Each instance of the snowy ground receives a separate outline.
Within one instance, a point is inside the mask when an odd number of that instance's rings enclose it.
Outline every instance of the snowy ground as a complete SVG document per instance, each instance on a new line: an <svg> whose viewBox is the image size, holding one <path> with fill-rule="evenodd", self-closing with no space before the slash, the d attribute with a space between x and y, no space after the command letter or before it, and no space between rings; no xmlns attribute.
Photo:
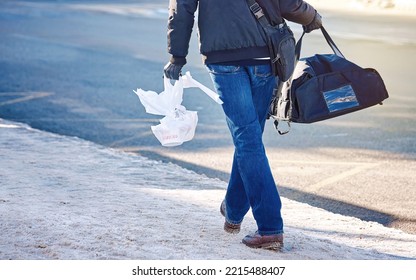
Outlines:
<svg viewBox="0 0 416 280"><path fill-rule="evenodd" d="M357 260L370 259L379 260L416 259L416 236L378 224L336 214L283 198L283 210L286 242L282 253L248 248L240 242L244 235L257 229L251 215L244 220L241 233L237 235L228 235L222 230L223 218L217 210L225 192L226 183L199 175L172 164L166 164L104 147L75 138L64 137L32 129L26 126L0 119L0 260L13 259L64 259L89 260L112 259L170 260L269 259L301 260L316 259Z"/></svg>

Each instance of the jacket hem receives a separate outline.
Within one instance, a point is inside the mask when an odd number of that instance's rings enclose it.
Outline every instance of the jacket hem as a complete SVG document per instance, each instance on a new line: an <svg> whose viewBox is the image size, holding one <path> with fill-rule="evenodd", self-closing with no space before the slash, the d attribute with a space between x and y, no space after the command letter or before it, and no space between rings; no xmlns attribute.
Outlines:
<svg viewBox="0 0 416 280"><path fill-rule="evenodd" d="M247 60L257 58L269 57L270 56L267 45L263 47L253 47L237 49L229 50L215 51L211 52L203 53L203 60L204 64L208 64L221 63L235 61Z"/></svg>

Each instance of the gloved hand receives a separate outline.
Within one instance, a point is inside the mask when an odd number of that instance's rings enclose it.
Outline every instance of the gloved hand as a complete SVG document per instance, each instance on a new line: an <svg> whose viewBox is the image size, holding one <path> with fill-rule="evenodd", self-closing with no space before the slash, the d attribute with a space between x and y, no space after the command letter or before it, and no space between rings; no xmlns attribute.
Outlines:
<svg viewBox="0 0 416 280"><path fill-rule="evenodd" d="M180 76L183 65L179 64L174 64L170 62L169 62L165 65L164 69L164 73L167 78L175 80L179 80L179 76Z"/></svg>
<svg viewBox="0 0 416 280"><path fill-rule="evenodd" d="M314 18L312 21L312 22L305 26L303 26L303 28L306 33L310 33L312 31L320 28L321 26L322 28L322 18L321 16L317 11Z"/></svg>

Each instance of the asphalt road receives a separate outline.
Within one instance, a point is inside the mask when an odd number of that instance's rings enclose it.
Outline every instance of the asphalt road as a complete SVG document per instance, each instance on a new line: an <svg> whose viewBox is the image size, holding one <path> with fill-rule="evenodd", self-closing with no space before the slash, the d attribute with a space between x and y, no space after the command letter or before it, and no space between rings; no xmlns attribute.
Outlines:
<svg viewBox="0 0 416 280"><path fill-rule="evenodd" d="M195 89L186 90L183 104L189 109L198 111L199 121L195 138L179 147L163 148L150 131L150 126L158 123L160 116L148 115L132 91L138 87L160 92L162 88L162 69L168 58L166 51L166 1L0 1L0 118L27 123L36 128L61 134L80 137L107 146L137 153L155 159L175 163L198 173L228 181L233 148L221 108L201 92ZM278 136L271 123L267 125L264 137L270 161L280 192L283 196L334 212L359 218L416 233L416 124L416 98L413 87L416 49L415 17L363 16L322 11L325 25L347 58L363 66L378 69L385 81L391 97L381 106L377 106L345 116L311 125L294 125L287 136ZM212 84L198 54L196 36L192 40L188 62L184 70L190 71L195 79L212 88ZM316 33L308 36L304 44L304 55L329 51L322 36Z"/></svg>

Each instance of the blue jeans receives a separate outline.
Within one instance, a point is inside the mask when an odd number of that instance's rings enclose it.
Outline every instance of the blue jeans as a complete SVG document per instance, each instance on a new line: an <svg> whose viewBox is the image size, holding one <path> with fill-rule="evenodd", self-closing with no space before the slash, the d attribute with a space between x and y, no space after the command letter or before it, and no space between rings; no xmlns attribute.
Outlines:
<svg viewBox="0 0 416 280"><path fill-rule="evenodd" d="M226 221L233 224L241 223L246 213L252 208L252 212L257 224L259 234L266 235L283 233L283 221L281 215L281 201L268 161L263 144L262 137L275 82L275 78L272 74L270 65L242 66L236 66L209 64L207 66L215 87L223 102L223 109L225 113L228 126L231 133L235 148L231 174L225 198L226 204Z"/></svg>

